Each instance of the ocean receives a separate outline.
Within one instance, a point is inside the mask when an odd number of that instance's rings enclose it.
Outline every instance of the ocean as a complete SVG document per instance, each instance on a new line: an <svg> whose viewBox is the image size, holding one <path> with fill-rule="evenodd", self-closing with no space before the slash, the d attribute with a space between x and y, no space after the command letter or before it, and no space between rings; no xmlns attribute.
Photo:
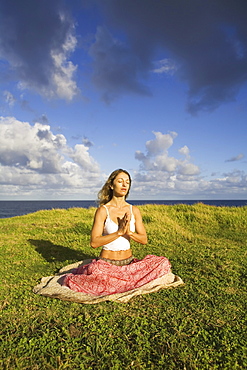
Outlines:
<svg viewBox="0 0 247 370"><path fill-rule="evenodd" d="M24 215L35 212L39 210L47 210L60 208L61 209L65 209L77 207L84 208L97 207L96 201L90 200L86 200L82 201L0 201L0 218L7 218ZM239 207L247 205L247 200L129 200L129 204L130 203L134 205L155 204L171 205L178 204L184 204L191 205L200 202L209 205L216 206L220 206Z"/></svg>

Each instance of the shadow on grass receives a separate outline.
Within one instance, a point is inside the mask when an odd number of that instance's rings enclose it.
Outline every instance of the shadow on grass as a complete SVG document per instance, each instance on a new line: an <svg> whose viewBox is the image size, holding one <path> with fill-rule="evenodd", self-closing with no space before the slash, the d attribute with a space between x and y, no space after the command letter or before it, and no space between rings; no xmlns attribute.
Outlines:
<svg viewBox="0 0 247 370"><path fill-rule="evenodd" d="M59 245L54 244L51 242L47 240L39 240L29 239L28 242L35 246L36 251L48 262L53 262L57 261L62 262L68 260L76 260L78 261L86 259L95 258L91 256L81 252Z"/></svg>

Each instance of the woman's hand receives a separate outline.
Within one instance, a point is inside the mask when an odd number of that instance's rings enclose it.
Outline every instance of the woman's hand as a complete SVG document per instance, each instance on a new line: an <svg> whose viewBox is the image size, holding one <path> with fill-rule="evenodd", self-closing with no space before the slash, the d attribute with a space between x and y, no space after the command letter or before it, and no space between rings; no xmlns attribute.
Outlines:
<svg viewBox="0 0 247 370"><path fill-rule="evenodd" d="M117 218L118 222L118 233L120 236L124 235L128 232L129 228L129 214L126 212L124 216L122 217L124 218L119 218L119 217Z"/></svg>
<svg viewBox="0 0 247 370"><path fill-rule="evenodd" d="M133 206L133 212L135 219L135 230L134 232L130 230L130 221L129 221L126 234L128 237L136 242L143 244L146 244L147 242L147 236L145 228L143 224L142 219L140 212L138 208Z"/></svg>

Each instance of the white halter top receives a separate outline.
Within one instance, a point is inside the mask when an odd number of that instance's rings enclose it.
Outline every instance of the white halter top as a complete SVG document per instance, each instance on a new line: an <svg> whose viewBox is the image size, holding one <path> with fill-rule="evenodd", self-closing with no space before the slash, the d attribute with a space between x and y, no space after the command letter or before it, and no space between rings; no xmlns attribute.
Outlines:
<svg viewBox="0 0 247 370"><path fill-rule="evenodd" d="M103 246L103 250L117 251L130 249L130 244L129 240L122 236L120 236L120 237L113 241ZM118 230L118 226L115 222L111 220L107 206L104 205L105 208L107 213L107 219L106 217L104 228L103 235L107 235L115 232ZM130 231L134 232L135 230L135 220L134 216L132 212L132 205L130 205L130 212L131 216L130 221Z"/></svg>

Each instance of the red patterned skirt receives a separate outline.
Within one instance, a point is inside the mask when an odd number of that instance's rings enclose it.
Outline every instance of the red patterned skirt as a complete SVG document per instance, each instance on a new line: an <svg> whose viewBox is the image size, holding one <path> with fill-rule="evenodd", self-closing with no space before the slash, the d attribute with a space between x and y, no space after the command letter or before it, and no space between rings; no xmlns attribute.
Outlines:
<svg viewBox="0 0 247 370"><path fill-rule="evenodd" d="M129 265L121 266L117 266L100 259L93 259L91 263L80 267L71 273L65 275L64 278L63 284L74 291L87 293L97 296L108 295L118 293L122 293L139 287L149 282L170 272L171 266L169 260L165 257L161 257L153 255L148 255L141 260L135 259Z"/></svg>

